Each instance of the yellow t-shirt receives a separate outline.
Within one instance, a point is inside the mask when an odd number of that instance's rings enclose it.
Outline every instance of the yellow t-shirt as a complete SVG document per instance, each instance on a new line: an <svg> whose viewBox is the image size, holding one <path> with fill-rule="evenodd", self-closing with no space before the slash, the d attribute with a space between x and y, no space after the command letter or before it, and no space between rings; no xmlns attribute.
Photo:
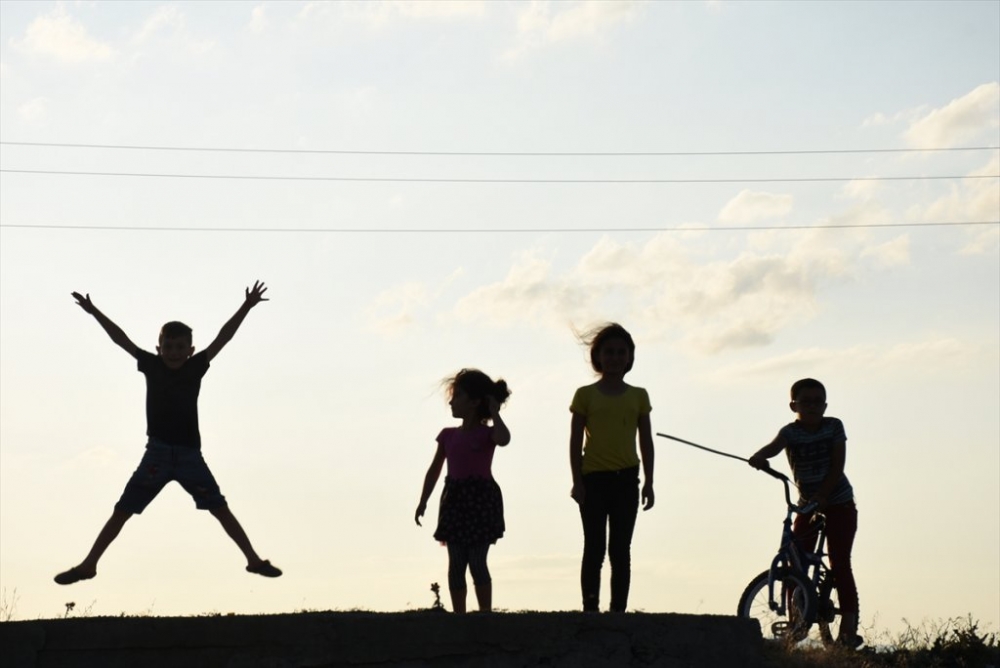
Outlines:
<svg viewBox="0 0 1000 668"><path fill-rule="evenodd" d="M570 408L571 412L586 417L582 473L619 470L639 465L639 459L636 447L636 437L639 417L650 413L651 407L647 391L642 388L628 386L623 394L614 396L603 394L595 384L579 388L574 395Z"/></svg>

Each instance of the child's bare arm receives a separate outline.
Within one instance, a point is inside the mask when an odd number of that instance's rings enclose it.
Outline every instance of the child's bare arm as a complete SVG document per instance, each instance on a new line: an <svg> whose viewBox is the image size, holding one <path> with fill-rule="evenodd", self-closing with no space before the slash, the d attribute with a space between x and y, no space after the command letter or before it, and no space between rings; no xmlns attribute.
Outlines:
<svg viewBox="0 0 1000 668"><path fill-rule="evenodd" d="M495 398L489 396L488 400L489 411L492 422L491 437L494 443L499 446L505 446L510 442L511 438L510 431L499 414L500 404Z"/></svg>
<svg viewBox="0 0 1000 668"><path fill-rule="evenodd" d="M767 460L779 454L785 449L786 445L785 439L779 434L772 442L758 450L756 453L749 458L749 463L753 468L761 469L770 467Z"/></svg>
<svg viewBox="0 0 1000 668"><path fill-rule="evenodd" d="M426 474L419 504L415 513L415 521L418 526L422 526L420 520L426 510L426 505L440 475L446 458L445 452L443 444L439 443L431 464Z"/></svg>
<svg viewBox="0 0 1000 668"><path fill-rule="evenodd" d="M236 312L222 327L216 337L205 350L208 360L211 361L232 338L251 309L259 303L268 299L263 296L267 289L261 281L255 281L254 286L245 290L245 301Z"/></svg>
<svg viewBox="0 0 1000 668"><path fill-rule="evenodd" d="M573 482L570 496L579 504L584 503L585 490L582 477L584 435L586 424L586 416L578 413L572 413L570 444L570 457L572 477Z"/></svg>
<svg viewBox="0 0 1000 668"><path fill-rule="evenodd" d="M136 357L139 349L128 337L121 328L101 312L92 302L88 293L83 295L77 292L73 292L72 296L76 299L77 303L84 311L93 316L111 338L113 342L134 357Z"/></svg>
<svg viewBox="0 0 1000 668"><path fill-rule="evenodd" d="M653 488L654 456L654 447L652 435L650 417L648 413L639 417L638 427L639 445L642 463L644 481L641 492L644 510L648 510L653 507L655 500Z"/></svg>

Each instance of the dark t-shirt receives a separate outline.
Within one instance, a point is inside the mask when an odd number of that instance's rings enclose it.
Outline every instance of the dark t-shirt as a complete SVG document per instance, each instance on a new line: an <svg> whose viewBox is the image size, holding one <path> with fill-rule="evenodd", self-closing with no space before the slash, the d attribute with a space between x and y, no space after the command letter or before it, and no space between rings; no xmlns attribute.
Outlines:
<svg viewBox="0 0 1000 668"><path fill-rule="evenodd" d="M137 354L138 370L145 375L147 388L146 401L147 435L169 444L200 448L200 436L198 423L197 402L202 378L210 366L205 351L193 355L178 370L169 369L157 355L141 350Z"/></svg>
<svg viewBox="0 0 1000 668"><path fill-rule="evenodd" d="M786 440L786 454L800 493L799 504L804 503L813 497L830 470L834 445L839 442L846 442L846 433L842 421L833 417L823 417L818 429L811 431L802 427L798 421L789 424L782 428L778 434ZM832 506L853 500L853 489L846 475L842 475L840 479L829 495L828 502Z"/></svg>

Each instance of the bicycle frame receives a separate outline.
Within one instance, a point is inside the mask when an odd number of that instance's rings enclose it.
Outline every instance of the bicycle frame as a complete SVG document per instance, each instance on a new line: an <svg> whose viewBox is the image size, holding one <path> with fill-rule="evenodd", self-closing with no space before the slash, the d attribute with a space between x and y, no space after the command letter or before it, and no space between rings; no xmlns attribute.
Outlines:
<svg viewBox="0 0 1000 668"><path fill-rule="evenodd" d="M774 591L779 571L786 569L801 573L817 593L818 603L821 582L829 575L829 568L824 560L826 537L824 515L817 513L814 516L819 523L815 550L811 552L804 550L796 541L792 530L793 516L797 514L806 515L815 513L818 504L813 502L801 507L794 504L791 499L789 478L781 473L768 468L762 470L783 483L786 503L786 515L783 523L781 543L777 552L770 565L768 581L769 607L781 616L786 613L786 602L784 596L780 597L780 601L776 601ZM811 625L815 619L807 619L805 623Z"/></svg>

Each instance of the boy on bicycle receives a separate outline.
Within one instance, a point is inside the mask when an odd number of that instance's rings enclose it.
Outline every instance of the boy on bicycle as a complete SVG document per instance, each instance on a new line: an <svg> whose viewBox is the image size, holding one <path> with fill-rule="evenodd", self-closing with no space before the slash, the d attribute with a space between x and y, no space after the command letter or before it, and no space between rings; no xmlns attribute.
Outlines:
<svg viewBox="0 0 1000 668"><path fill-rule="evenodd" d="M767 460L785 451L800 495L798 505L817 502L817 511L825 514L829 558L837 589L842 617L838 642L853 648L864 642L858 635L858 595L851 564L851 552L857 528L857 514L852 487L844 472L846 455L846 435L841 420L824 415L827 406L825 387L817 380L806 378L792 384L790 409L798 415L798 419L782 428L772 442L758 450L748 461L756 469L769 468ZM815 548L817 533L808 516L798 514L794 520L793 531L800 546L810 552Z"/></svg>

